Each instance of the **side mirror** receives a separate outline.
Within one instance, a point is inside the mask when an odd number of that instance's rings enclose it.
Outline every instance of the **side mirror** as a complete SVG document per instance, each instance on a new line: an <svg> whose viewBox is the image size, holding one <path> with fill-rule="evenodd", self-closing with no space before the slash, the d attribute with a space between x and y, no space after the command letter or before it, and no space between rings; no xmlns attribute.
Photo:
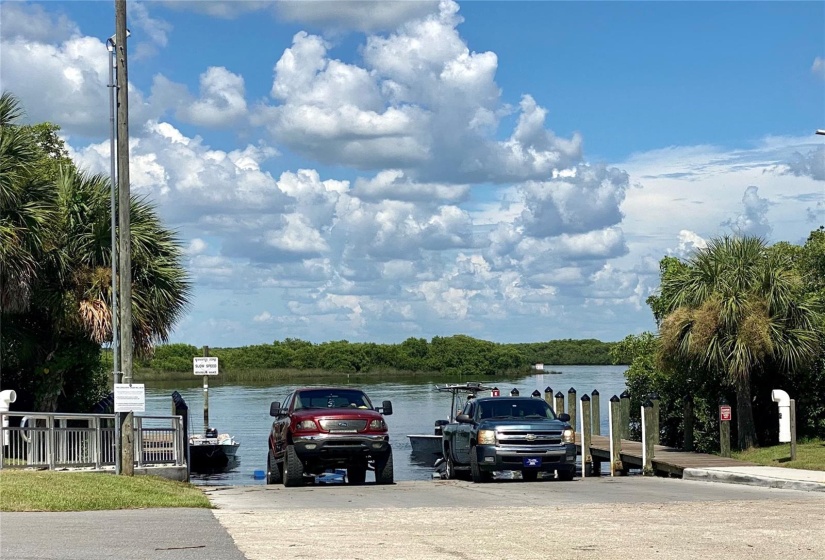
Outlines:
<svg viewBox="0 0 825 560"><path fill-rule="evenodd" d="M270 416L275 417L281 416L281 403L276 401L271 403L270 408L270 413L269 411Z"/></svg>
<svg viewBox="0 0 825 560"><path fill-rule="evenodd" d="M391 401L387 400L386 400L382 402L382 406L379 411L380 412L384 415L392 415L393 411L392 405Z"/></svg>
<svg viewBox="0 0 825 560"><path fill-rule="evenodd" d="M459 423L473 423L474 421L469 415L461 413L463 414L458 414L455 418L455 420Z"/></svg>
<svg viewBox="0 0 825 560"><path fill-rule="evenodd" d="M563 422L569 422L571 418L569 414L565 413L562 413L557 416L557 419Z"/></svg>

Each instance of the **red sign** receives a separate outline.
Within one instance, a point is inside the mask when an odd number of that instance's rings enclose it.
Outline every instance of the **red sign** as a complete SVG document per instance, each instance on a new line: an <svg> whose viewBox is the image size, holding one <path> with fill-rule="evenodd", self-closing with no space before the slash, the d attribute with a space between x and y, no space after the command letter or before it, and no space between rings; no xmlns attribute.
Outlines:
<svg viewBox="0 0 825 560"><path fill-rule="evenodd" d="M720 421L731 421L732 415L731 406L727 405L721 405L720 408Z"/></svg>
<svg viewBox="0 0 825 560"><path fill-rule="evenodd" d="M500 396L500 391L497 389L493 389L491 392L491 396L494 397L496 397Z"/></svg>

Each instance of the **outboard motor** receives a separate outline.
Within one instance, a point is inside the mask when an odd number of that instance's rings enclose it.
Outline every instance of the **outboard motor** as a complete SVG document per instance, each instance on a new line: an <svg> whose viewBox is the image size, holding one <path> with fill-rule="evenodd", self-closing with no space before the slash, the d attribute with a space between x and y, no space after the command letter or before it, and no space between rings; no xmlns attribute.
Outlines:
<svg viewBox="0 0 825 560"><path fill-rule="evenodd" d="M443 435L443 429L442 431L443 426L448 424L449 422L446 420L436 420L435 423L434 434L437 435Z"/></svg>

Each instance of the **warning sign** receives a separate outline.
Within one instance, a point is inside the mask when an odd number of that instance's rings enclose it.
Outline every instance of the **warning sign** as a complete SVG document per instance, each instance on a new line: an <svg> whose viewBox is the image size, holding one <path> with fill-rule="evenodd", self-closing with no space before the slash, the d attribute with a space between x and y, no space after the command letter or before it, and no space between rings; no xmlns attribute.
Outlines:
<svg viewBox="0 0 825 560"><path fill-rule="evenodd" d="M721 405L720 408L720 421L731 421L732 415L731 406L727 405Z"/></svg>

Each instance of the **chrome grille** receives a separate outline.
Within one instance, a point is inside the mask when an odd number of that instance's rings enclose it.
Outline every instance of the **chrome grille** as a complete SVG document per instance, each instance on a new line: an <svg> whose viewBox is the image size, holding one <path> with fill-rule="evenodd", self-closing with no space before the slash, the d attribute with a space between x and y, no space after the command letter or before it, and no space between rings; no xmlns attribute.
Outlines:
<svg viewBox="0 0 825 560"><path fill-rule="evenodd" d="M323 430L333 433L353 433L362 431L366 428L367 420L359 419L321 419L319 422Z"/></svg>
<svg viewBox="0 0 825 560"><path fill-rule="evenodd" d="M529 446L556 445L561 443L561 431L557 430L550 431L508 430L497 432L496 437L498 442L503 445L509 445L516 446L520 445Z"/></svg>

